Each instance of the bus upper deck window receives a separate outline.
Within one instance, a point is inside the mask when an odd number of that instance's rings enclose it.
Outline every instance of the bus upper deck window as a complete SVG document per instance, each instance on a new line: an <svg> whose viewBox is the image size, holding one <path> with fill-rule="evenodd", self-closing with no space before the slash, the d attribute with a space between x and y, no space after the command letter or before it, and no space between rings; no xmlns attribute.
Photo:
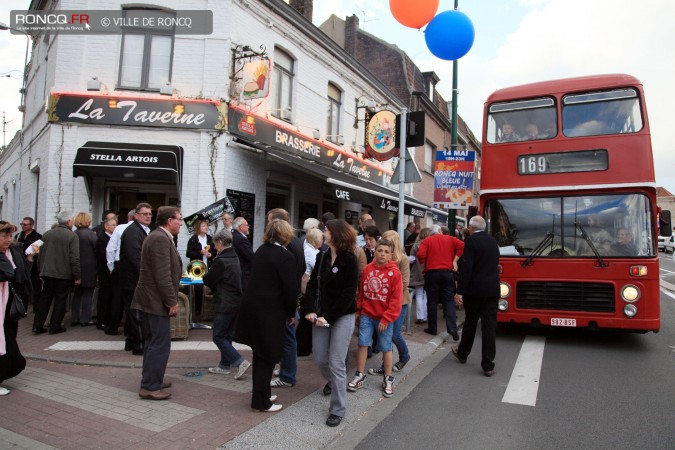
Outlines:
<svg viewBox="0 0 675 450"><path fill-rule="evenodd" d="M516 142L530 140L550 139L557 135L557 118L554 99L549 98L521 100L505 103L497 103L490 105L487 123L487 139L489 143Z"/></svg>
<svg viewBox="0 0 675 450"><path fill-rule="evenodd" d="M639 132L643 126L638 95L634 88L609 91L588 93L573 95L569 95L563 98L563 109L562 113L563 133L569 137L591 136Z"/></svg>

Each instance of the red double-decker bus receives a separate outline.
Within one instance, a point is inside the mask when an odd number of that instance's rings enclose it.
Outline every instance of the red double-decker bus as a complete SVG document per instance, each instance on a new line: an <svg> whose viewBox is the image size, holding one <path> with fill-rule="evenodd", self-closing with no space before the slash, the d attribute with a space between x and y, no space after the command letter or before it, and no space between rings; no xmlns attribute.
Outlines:
<svg viewBox="0 0 675 450"><path fill-rule="evenodd" d="M493 93L485 103L480 194L481 210L488 224L487 231L499 242L502 289L498 318L499 322L527 323L536 325L599 328L658 332L660 325L660 304L656 189L649 125L642 84L636 78L626 75L602 75L543 82L502 89Z"/></svg>

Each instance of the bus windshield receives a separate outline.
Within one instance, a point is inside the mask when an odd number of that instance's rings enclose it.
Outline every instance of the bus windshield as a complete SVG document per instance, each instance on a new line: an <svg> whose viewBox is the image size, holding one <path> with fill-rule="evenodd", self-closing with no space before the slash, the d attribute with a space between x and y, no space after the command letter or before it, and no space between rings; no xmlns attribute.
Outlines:
<svg viewBox="0 0 675 450"><path fill-rule="evenodd" d="M642 194L615 194L610 195L556 196L552 197L493 199L486 203L485 212L488 223L487 230L499 243L502 256L524 256L557 258L578 257L602 258L655 256L655 250L651 209L648 197Z"/></svg>

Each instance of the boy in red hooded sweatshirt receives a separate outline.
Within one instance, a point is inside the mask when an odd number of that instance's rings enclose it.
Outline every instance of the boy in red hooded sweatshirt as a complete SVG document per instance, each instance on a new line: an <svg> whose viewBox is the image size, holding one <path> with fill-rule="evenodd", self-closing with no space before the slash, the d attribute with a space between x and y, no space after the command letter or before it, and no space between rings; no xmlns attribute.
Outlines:
<svg viewBox="0 0 675 450"><path fill-rule="evenodd" d="M363 387L366 376L365 369L368 348L372 343L373 330L377 327L378 348L383 352L384 378L382 386L383 396L388 398L393 395L393 384L395 380L392 375L393 359L392 344L393 324L400 314L402 305L402 277L396 263L391 261L393 250L393 244L389 241L382 239L376 245L374 260L364 268L361 280L361 287L358 298L356 315L359 321L358 351L357 356L357 369L354 380L348 384L347 389L353 392Z"/></svg>

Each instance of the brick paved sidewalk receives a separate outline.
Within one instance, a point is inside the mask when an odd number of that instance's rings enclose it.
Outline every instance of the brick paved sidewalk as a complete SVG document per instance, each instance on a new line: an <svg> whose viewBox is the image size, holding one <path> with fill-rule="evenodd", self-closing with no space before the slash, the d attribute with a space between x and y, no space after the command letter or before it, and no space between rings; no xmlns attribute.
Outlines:
<svg viewBox="0 0 675 450"><path fill-rule="evenodd" d="M70 327L66 333L51 336L31 334L32 314L20 324L18 341L23 354L29 359L27 367L19 376L3 383L12 393L0 398L0 448L111 448L140 449L160 447L164 449L215 448L224 445L228 448L263 447L271 441L257 441L256 436L275 436L272 447L315 448L327 445L340 431L341 426L333 430L323 424L327 415L328 400L319 393L325 382L310 358L301 358L298 364L298 383L295 387L274 389L285 409L275 414L252 412L250 408L251 371L240 380L234 380L233 375L211 375L206 369L219 361L218 350L175 350L181 346L214 348L211 343L211 330L192 330L187 341L174 341L166 375L173 383L171 400L159 403L138 398L142 358L122 350L124 336L109 336L94 327ZM397 377L403 379L438 346L440 336L430 345L433 337L422 332L424 326L412 324L411 334L406 335L413 359ZM360 390L360 396L351 398L347 420L355 421L376 402L381 400L378 388ZM96 348L111 348L115 350L53 350L71 347L74 342L78 344L96 342ZM302 442L295 438L303 426L315 429L313 442ZM356 342L354 337L351 351L350 374L355 364L353 358ZM378 365L382 359L377 355L368 362L368 367ZM242 349L242 355L250 361L252 352ZM439 322L439 331L445 327Z"/></svg>

